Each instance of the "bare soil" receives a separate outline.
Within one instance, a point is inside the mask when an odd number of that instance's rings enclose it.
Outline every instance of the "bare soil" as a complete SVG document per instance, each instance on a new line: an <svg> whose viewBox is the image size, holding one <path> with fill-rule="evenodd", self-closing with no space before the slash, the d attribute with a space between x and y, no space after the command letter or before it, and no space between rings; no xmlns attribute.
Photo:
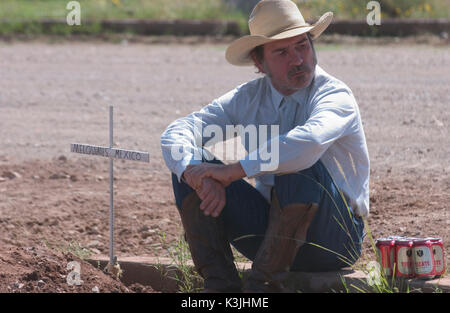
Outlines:
<svg viewBox="0 0 450 313"><path fill-rule="evenodd" d="M108 146L108 105L115 105L115 143L117 147L150 152L151 164L115 160L115 249L120 261L120 256L168 256L170 248L182 234L182 227L172 194L170 175L162 159L159 144L160 135L171 121L201 107L239 84L256 77L254 69L229 66L224 59L225 43L180 44L176 43L145 43L69 42L48 43L34 42L0 42L0 292L92 292L96 285L100 292L152 292L151 288L143 286L125 286L102 271L62 249L74 243L87 249L93 254L108 254L109 236L108 159L70 153L70 143L85 143ZM435 236L443 238L448 265L450 248L450 146L449 142L450 64L449 45L422 44L407 42L379 44L323 44L317 43L319 63L325 70L347 83L352 89L359 104L364 124L371 161L371 212L368 222L373 238L390 235ZM80 262L82 286L67 285L67 264L74 260ZM362 262L374 257L367 237Z"/></svg>

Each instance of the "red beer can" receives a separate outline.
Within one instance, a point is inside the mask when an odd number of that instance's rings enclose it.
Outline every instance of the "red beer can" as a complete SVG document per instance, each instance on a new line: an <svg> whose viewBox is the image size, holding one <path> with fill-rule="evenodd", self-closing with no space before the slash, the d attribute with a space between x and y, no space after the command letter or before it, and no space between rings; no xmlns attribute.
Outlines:
<svg viewBox="0 0 450 313"><path fill-rule="evenodd" d="M443 242L441 238L428 238L430 239L432 248L434 261L434 268L436 277L439 277L444 274L445 270L445 254L443 244Z"/></svg>
<svg viewBox="0 0 450 313"><path fill-rule="evenodd" d="M377 251L379 255L380 264L386 276L392 276L393 274L394 263L395 245L395 240L387 238L379 238L376 242Z"/></svg>
<svg viewBox="0 0 450 313"><path fill-rule="evenodd" d="M412 252L413 244L413 240L409 239L399 239L395 241L395 277L414 277L414 262Z"/></svg>
<svg viewBox="0 0 450 313"><path fill-rule="evenodd" d="M432 245L430 239L424 238L426 239L417 239L413 240L413 248L412 246L414 265L414 273L416 277L428 279L429 278L433 278L435 275L435 269L433 253Z"/></svg>

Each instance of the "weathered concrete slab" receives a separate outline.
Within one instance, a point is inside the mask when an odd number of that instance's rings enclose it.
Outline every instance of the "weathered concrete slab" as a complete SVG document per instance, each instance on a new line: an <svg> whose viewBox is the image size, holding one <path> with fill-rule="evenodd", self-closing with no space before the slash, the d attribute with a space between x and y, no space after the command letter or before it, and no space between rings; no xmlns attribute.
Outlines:
<svg viewBox="0 0 450 313"><path fill-rule="evenodd" d="M419 291L429 293L432 292L439 292L450 293L450 277L446 275L446 277L439 278L431 280L410 279L406 281L409 285L409 287L413 292L416 291L412 289L421 290Z"/></svg>
<svg viewBox="0 0 450 313"><path fill-rule="evenodd" d="M151 286L155 290L165 292L178 292L182 275L178 265L168 258L146 257L119 257L118 260L123 271L122 281L127 285L138 283ZM360 290L370 291L370 287L367 284L365 274L360 271L356 271L349 269L344 269L340 271L330 272L318 272L314 273L306 272L291 272L283 278L286 286L293 290L301 292L360 292ZM446 292L450 292L450 277L437 279L429 280L409 279L397 280L397 285L400 291L404 292L408 290L414 292L434 292L439 291ZM102 268L106 266L109 260L108 256L99 255L92 258L88 261L95 266ZM251 263L237 263L237 268L243 275L244 280L251 267ZM183 266L193 267L192 261L187 261Z"/></svg>
<svg viewBox="0 0 450 313"><path fill-rule="evenodd" d="M178 292L178 282L177 278L180 277L176 265L172 264L166 259L161 259L150 257L125 257L117 259L123 272L121 280L126 286L137 283L147 286L150 286L155 290L163 292ZM101 269L105 268L109 261L109 257L101 255L88 260L88 262Z"/></svg>
<svg viewBox="0 0 450 313"><path fill-rule="evenodd" d="M175 264L170 258L146 257L118 257L118 261L123 272L121 280L125 285L130 285L134 283L150 286L155 290L165 292L170 292L174 293L179 291L180 280L183 276L179 265ZM100 255L92 258L87 261L97 267L102 269L109 263L109 257L105 255ZM238 263L237 266L239 271L244 271L249 270L251 265L248 263ZM192 261L186 261L183 265L193 269L193 265Z"/></svg>

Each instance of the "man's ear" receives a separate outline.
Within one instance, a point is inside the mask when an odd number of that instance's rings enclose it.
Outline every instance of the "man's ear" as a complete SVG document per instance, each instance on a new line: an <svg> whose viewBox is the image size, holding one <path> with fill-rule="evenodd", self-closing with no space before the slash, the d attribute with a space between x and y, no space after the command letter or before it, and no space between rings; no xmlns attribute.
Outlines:
<svg viewBox="0 0 450 313"><path fill-rule="evenodd" d="M252 50L250 53L250 56L252 60L253 61L255 66L258 70L260 74L261 73L266 74L264 70L264 68L261 61L258 57L256 52Z"/></svg>

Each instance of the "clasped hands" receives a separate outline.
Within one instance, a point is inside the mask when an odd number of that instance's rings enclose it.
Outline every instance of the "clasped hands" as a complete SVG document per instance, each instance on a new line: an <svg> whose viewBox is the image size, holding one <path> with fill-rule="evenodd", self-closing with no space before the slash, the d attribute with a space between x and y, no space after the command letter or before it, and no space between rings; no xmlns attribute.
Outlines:
<svg viewBox="0 0 450 313"><path fill-rule="evenodd" d="M239 162L230 165L205 163L193 165L188 165L186 169L183 173L183 177L186 183L195 190L202 201L200 207L205 215L215 217L219 216L226 203L226 199L225 188L234 181L246 176Z"/></svg>

